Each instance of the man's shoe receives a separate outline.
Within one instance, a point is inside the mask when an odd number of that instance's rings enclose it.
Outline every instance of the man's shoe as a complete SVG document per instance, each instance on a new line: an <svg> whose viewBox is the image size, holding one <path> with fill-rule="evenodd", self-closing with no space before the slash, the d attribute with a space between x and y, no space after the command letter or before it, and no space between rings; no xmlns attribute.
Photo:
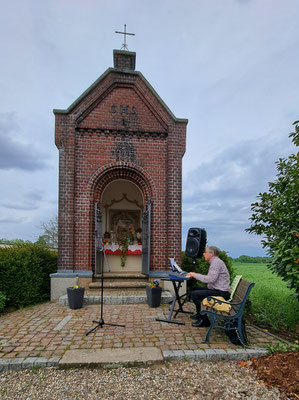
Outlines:
<svg viewBox="0 0 299 400"><path fill-rule="evenodd" d="M200 320L201 318L202 317L198 314L193 314L195 315L191 315L190 318L194 320Z"/></svg>
<svg viewBox="0 0 299 400"><path fill-rule="evenodd" d="M206 321L202 319L201 319L196 322L192 323L192 326L195 327L206 327L210 326L210 322L208 321Z"/></svg>

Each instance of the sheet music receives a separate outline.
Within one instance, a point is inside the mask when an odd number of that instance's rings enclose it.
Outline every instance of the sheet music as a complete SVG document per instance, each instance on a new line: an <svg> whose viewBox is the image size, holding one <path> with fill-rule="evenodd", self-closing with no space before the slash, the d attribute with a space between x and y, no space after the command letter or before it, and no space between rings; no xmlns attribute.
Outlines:
<svg viewBox="0 0 299 400"><path fill-rule="evenodd" d="M171 266L172 270L175 272L184 273L184 272L177 264L174 259L175 258L169 258L169 259Z"/></svg>

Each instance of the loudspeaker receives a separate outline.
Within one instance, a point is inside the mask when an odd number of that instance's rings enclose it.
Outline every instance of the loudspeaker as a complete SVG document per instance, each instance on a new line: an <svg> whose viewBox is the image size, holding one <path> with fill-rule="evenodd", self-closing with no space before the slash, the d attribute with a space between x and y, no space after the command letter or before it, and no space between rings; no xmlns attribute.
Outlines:
<svg viewBox="0 0 299 400"><path fill-rule="evenodd" d="M188 232L188 236L187 237L185 255L192 258L198 258L202 257L203 254L206 246L206 241L207 235L205 229L197 228L190 228Z"/></svg>

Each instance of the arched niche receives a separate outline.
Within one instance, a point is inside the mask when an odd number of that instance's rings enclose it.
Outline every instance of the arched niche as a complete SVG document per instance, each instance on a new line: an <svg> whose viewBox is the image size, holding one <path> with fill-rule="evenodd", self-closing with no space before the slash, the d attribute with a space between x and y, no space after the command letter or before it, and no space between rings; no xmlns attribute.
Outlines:
<svg viewBox="0 0 299 400"><path fill-rule="evenodd" d="M109 232L111 236L111 240L116 243L120 236L126 230L128 234L129 227L133 227L135 231L139 228L141 228L141 224L143 205L143 196L141 191L136 184L128 180L122 179L116 179L108 184L105 188L101 196L100 207L102 214L102 228L103 232Z"/></svg>

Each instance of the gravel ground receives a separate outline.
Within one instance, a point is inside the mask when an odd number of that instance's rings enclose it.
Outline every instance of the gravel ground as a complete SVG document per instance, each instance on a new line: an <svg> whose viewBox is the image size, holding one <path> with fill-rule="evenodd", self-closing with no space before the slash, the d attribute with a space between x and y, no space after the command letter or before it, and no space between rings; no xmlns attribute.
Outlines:
<svg viewBox="0 0 299 400"><path fill-rule="evenodd" d="M179 362L144 368L139 367L129 368L120 368L107 370L103 369L84 369L62 370L54 368L27 370L0 373L0 399L11 400L37 400L116 399L120 400L149 399L153 400L184 399L224 400L229 399L261 399L265 400L288 399L285 395L279 393L278 389L266 387L262 381L258 381L255 373L252 369L244 368L233 362Z"/></svg>

